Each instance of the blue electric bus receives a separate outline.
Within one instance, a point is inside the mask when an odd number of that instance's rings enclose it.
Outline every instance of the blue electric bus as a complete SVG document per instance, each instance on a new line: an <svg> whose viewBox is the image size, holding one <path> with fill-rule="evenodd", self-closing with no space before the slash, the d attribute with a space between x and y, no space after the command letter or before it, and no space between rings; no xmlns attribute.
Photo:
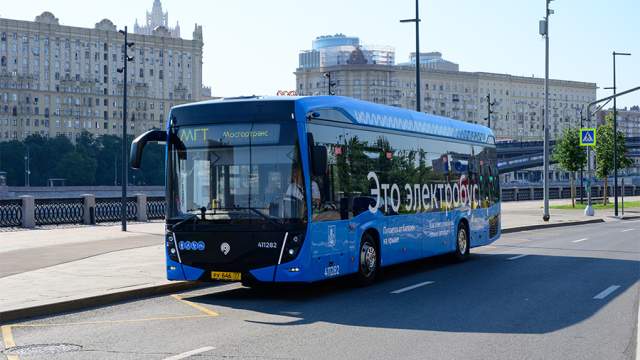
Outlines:
<svg viewBox="0 0 640 360"><path fill-rule="evenodd" d="M148 142L166 142L166 259L168 280L230 280L252 285L268 282L311 282L353 273L362 285L372 282L381 267L449 252L460 261L468 257L470 248L489 244L500 236L500 195L494 136L489 128L443 117L336 96L312 97L251 97L216 100L172 107L166 131L152 130L134 139L131 150L131 166L139 168L144 145Z"/></svg>

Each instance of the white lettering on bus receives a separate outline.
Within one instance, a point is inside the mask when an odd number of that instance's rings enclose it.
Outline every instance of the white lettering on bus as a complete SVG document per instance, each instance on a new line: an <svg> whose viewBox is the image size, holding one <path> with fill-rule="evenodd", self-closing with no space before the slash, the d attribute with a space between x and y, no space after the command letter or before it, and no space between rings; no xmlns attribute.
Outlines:
<svg viewBox="0 0 640 360"><path fill-rule="evenodd" d="M404 203L401 194L399 185L394 183L393 184L381 183L378 176L375 172L369 172L366 177L372 184L370 191L371 196L375 197L376 201L375 205L369 205L369 212L374 213L384 205L384 212L388 211L390 206L393 212L397 213L403 205L407 211L424 211L442 209L452 209L461 206L477 206L480 199L479 194L479 188L477 184L462 184L462 181L447 183L425 184L414 184L406 183L403 188L405 192Z"/></svg>

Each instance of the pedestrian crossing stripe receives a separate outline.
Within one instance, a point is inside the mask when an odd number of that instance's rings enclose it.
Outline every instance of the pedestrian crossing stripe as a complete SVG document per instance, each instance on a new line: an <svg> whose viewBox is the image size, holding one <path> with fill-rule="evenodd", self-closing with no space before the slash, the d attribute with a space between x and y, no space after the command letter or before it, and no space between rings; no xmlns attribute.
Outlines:
<svg viewBox="0 0 640 360"><path fill-rule="evenodd" d="M594 128L581 128L580 131L580 146L595 146L596 144L596 129Z"/></svg>

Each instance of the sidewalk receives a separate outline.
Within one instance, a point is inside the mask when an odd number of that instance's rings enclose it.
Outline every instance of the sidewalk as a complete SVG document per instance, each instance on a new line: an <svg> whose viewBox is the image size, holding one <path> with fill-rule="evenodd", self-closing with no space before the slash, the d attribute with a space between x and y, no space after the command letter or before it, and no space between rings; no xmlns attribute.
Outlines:
<svg viewBox="0 0 640 360"><path fill-rule="evenodd" d="M613 209L595 209L595 216L585 216L583 209L550 209L550 218L548 222L543 221L542 217L543 213L543 203L540 199L533 201L505 202L501 204L502 222L502 230L506 233L533 227L555 226L573 223L577 223L590 221L594 222L603 221L612 221L616 220ZM632 208L630 209L625 209L625 217L633 217L640 216L640 208ZM559 200L549 200L550 206L557 205L570 204L570 200L566 199ZM625 201L639 201L640 197L636 196L634 197L625 197ZM619 215L621 215L620 207Z"/></svg>
<svg viewBox="0 0 640 360"><path fill-rule="evenodd" d="M195 283L179 282L170 282L165 279L164 238L164 222L129 224L127 233L120 232L120 225L111 225L68 227L55 229L0 232L0 324L20 318L73 310L85 307L102 305L123 300L193 287ZM575 224L586 221L614 221L613 212L608 210L596 210L596 217L586 217L581 210L561 210L551 209L551 220L546 223L542 221L542 201L502 203L502 225L504 233L524 230L533 226L539 227ZM553 200L551 204L566 204L568 200ZM640 209L631 209L640 215Z"/></svg>

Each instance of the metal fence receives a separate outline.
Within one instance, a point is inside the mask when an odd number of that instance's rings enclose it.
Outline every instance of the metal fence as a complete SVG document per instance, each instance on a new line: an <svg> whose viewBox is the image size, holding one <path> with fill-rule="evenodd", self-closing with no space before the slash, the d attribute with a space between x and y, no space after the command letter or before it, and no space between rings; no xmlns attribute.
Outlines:
<svg viewBox="0 0 640 360"><path fill-rule="evenodd" d="M165 197L148 197L147 200L147 215L148 219L164 219L166 211L166 206Z"/></svg>
<svg viewBox="0 0 640 360"><path fill-rule="evenodd" d="M521 187L517 188L509 187L503 187L501 190L501 201L509 202L510 201L537 200L543 200L543 187ZM571 192L570 187L549 187L549 199L567 199L571 198ZM636 196L640 195L640 186L629 185L624 187L620 186L618 188L618 193L620 197L624 191L624 196ZM591 196L594 198L602 198L604 193L604 186L591 186ZM581 194L584 190L584 197L586 200L587 194L587 190L576 185L576 197L578 200L581 196ZM614 190L612 186L607 186L607 192L610 197L614 196Z"/></svg>
<svg viewBox="0 0 640 360"><path fill-rule="evenodd" d="M95 217L96 222L113 222L121 220L121 210L122 198L96 198ZM126 212L128 221L136 219L137 211L137 207L136 198L127 198L127 205Z"/></svg>
<svg viewBox="0 0 640 360"><path fill-rule="evenodd" d="M84 209L83 199L79 198L80 199L35 199L35 203L34 216L36 225L69 224L78 224L83 223Z"/></svg>
<svg viewBox="0 0 640 360"><path fill-rule="evenodd" d="M0 227L11 227L20 226L22 222L22 204L21 200L0 200Z"/></svg>

